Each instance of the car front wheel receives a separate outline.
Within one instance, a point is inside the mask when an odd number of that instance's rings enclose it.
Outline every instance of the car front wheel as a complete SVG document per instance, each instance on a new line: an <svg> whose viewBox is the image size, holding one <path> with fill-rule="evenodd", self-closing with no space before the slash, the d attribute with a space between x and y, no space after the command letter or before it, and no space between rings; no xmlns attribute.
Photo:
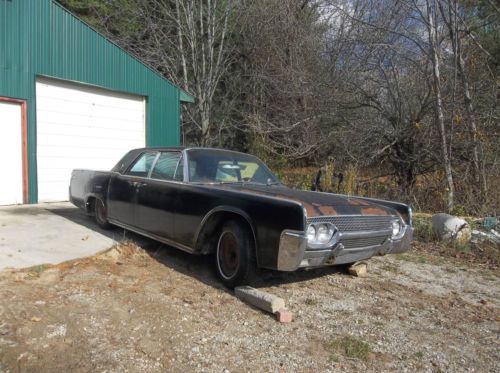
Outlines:
<svg viewBox="0 0 500 373"><path fill-rule="evenodd" d="M249 229L240 224L235 221L229 221L222 226L217 243L216 252L216 270L219 277L226 286L233 288L236 286L248 283L255 271L256 266L255 259L255 251Z"/></svg>

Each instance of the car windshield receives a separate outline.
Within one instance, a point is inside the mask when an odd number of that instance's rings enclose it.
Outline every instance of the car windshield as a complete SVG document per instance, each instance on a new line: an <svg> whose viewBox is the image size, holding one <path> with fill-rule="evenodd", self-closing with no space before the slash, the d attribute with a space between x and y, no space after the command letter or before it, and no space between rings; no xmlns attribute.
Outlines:
<svg viewBox="0 0 500 373"><path fill-rule="evenodd" d="M250 155L234 152L212 149L190 149L188 152L189 181L193 182L208 183L235 183L244 182L264 184L274 184L279 183L278 179L272 173L258 158Z"/></svg>

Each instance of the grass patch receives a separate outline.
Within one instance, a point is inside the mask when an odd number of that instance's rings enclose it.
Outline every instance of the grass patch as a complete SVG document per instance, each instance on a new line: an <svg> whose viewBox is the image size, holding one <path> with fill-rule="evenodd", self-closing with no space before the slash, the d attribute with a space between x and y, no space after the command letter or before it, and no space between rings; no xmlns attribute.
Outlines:
<svg viewBox="0 0 500 373"><path fill-rule="evenodd" d="M308 298L303 302L307 305L310 306L314 306L318 304L318 300L317 300L313 298Z"/></svg>
<svg viewBox="0 0 500 373"><path fill-rule="evenodd" d="M424 353L421 351L419 351L415 353L415 357L418 359L422 359L424 357Z"/></svg>
<svg viewBox="0 0 500 373"><path fill-rule="evenodd" d="M389 264L384 264L381 268L382 270L396 274L397 274L401 273L398 266L393 264L387 263Z"/></svg>
<svg viewBox="0 0 500 373"><path fill-rule="evenodd" d="M352 336L345 336L340 338L339 338L330 343L330 348L333 354L332 357L335 357L335 353L343 355L349 358L353 358L363 360L368 360L369 356L372 351L370 345L366 342L356 337Z"/></svg>
<svg viewBox="0 0 500 373"><path fill-rule="evenodd" d="M419 264L423 264L427 263L426 257L419 255L412 254L414 255L406 254L397 254L396 257L399 260L407 261L413 263Z"/></svg>
<svg viewBox="0 0 500 373"><path fill-rule="evenodd" d="M430 216L415 216L413 219L414 235L414 239L423 242L434 242L437 238L432 228L432 222Z"/></svg>
<svg viewBox="0 0 500 373"><path fill-rule="evenodd" d="M31 273L39 275L43 272L51 267L51 265L47 264L43 264L39 265L36 265L28 268L26 272Z"/></svg>

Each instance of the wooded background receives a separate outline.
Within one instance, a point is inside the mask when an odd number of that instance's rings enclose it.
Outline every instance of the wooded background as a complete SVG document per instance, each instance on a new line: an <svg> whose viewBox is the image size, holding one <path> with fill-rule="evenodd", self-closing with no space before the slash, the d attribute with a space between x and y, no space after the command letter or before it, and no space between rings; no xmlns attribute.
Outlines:
<svg viewBox="0 0 500 373"><path fill-rule="evenodd" d="M500 197L499 136L500 9L497 0L59 0L63 5L124 48L145 61L171 81L195 97L196 103L183 107L182 142L186 145L216 146L254 153L263 159L287 182L297 187L309 188L318 169L323 169L323 190L402 200L411 203L417 210L448 211L458 214L498 214Z"/></svg>

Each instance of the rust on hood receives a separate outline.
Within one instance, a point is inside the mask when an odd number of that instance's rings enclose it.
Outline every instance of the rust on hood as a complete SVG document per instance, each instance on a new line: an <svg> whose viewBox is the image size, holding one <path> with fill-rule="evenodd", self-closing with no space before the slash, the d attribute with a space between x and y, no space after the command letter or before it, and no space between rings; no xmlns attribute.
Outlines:
<svg viewBox="0 0 500 373"><path fill-rule="evenodd" d="M214 187L233 190L241 192L266 196L268 197L291 201L300 203L303 207L307 217L346 215L391 215L396 214L394 210L371 201L364 200L359 198L336 194L306 191L292 189L285 186L250 184L240 184L236 183L234 184L225 184L214 186Z"/></svg>
<svg viewBox="0 0 500 373"><path fill-rule="evenodd" d="M318 207L321 214L322 215L328 216L332 216L337 215L337 213L336 209L332 206L328 205L321 205Z"/></svg>
<svg viewBox="0 0 500 373"><path fill-rule="evenodd" d="M389 214L386 209L379 208L375 207L364 207L360 210L362 210L362 215L389 215Z"/></svg>
<svg viewBox="0 0 500 373"><path fill-rule="evenodd" d="M350 203L354 206L369 206L370 204L370 203L364 200L359 199L355 198L349 198Z"/></svg>

